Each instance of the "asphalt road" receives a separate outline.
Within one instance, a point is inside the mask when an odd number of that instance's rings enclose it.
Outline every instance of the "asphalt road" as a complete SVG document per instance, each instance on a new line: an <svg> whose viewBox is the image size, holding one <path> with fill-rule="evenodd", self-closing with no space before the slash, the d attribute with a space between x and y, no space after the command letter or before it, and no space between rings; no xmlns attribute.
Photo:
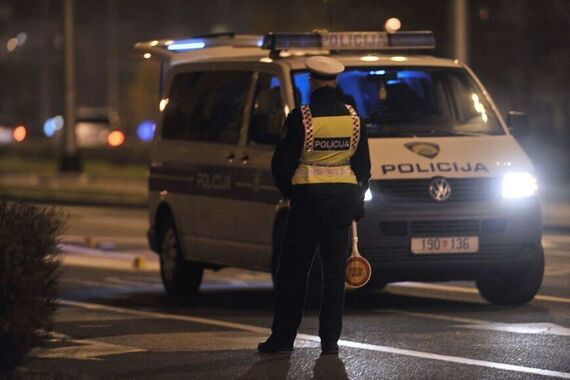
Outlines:
<svg viewBox="0 0 570 380"><path fill-rule="evenodd" d="M376 379L385 378L416 379L458 379L462 378L517 379L552 377L570 378L570 236L562 234L545 235L546 275L540 294L529 305L522 307L500 307L487 304L481 299L472 283L402 283L390 285L383 291L350 291L347 298L340 358L319 357L318 329L318 299L310 299L293 355L264 357L257 355L256 344L267 337L271 321L273 297L269 274L232 269L207 273L200 294L190 298L169 297L163 292L156 266L156 259L145 246L146 214L141 209L69 208L69 228L64 235L66 256L61 281L60 305L52 331L52 339L26 362L23 370L72 378L293 379ZM133 260L140 257L146 269L131 269Z"/></svg>

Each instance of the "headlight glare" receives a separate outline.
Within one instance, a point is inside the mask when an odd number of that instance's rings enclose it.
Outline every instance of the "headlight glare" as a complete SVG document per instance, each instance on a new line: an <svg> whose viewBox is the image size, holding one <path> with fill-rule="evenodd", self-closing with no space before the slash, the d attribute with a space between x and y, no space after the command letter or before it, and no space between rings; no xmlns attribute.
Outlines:
<svg viewBox="0 0 570 380"><path fill-rule="evenodd" d="M370 189L367 189L365 193L364 200L366 202L371 201L373 197L372 198L372 193Z"/></svg>
<svg viewBox="0 0 570 380"><path fill-rule="evenodd" d="M502 197L508 199L529 197L535 195L538 189L537 180L531 173L525 172L513 172L504 174L502 184Z"/></svg>

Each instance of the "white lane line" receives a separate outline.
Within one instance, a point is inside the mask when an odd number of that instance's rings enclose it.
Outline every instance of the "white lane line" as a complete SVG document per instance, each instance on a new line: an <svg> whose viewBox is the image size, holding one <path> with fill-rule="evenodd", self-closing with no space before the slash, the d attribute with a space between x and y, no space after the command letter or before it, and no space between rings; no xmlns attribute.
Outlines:
<svg viewBox="0 0 570 380"><path fill-rule="evenodd" d="M536 368L513 365L502 363L485 361L460 357L457 357L410 350L374 345L348 341L340 340L339 345L373 351L389 353L421 358L455 363L459 364L476 366L531 374L570 379L570 373Z"/></svg>
<svg viewBox="0 0 570 380"><path fill-rule="evenodd" d="M75 245L65 244L59 244L60 251L67 253L78 253L88 256L90 256L116 258L126 259L131 260L138 256L132 253L113 251L107 251L99 249L92 248Z"/></svg>
<svg viewBox="0 0 570 380"><path fill-rule="evenodd" d="M454 322L462 324L455 327L464 328L490 330L513 333L524 334L555 335L558 336L570 336L570 329L550 322L509 323L475 319L451 316L440 314L434 314L418 312L409 312L390 309L392 310L381 310L384 312L401 315Z"/></svg>
<svg viewBox="0 0 570 380"><path fill-rule="evenodd" d="M396 283L389 285L389 288L395 288L399 287L424 289L460 293L479 294L477 289L457 286L435 284L425 283L419 283L404 282L400 283ZM566 303L570 303L570 298L551 296L543 295L539 294L534 297L534 300L551 302Z"/></svg>
<svg viewBox="0 0 570 380"><path fill-rule="evenodd" d="M436 314L417 312L410 312L391 309L383 310L381 312L387 312L392 314L396 314L408 316L440 320L468 324L478 324L489 323L489 321L470 318L459 317L443 315L444 314Z"/></svg>
<svg viewBox="0 0 570 380"><path fill-rule="evenodd" d="M82 360L93 360L98 361L103 359L99 358L105 356L141 352L147 351L145 349L134 347L116 344L102 342L90 339L75 339L63 334L54 332L47 333L52 337L51 341L66 344L68 346L49 348L40 348L32 352L32 356L42 358L57 359L55 358Z"/></svg>
<svg viewBox="0 0 570 380"><path fill-rule="evenodd" d="M475 324L461 325L455 326L461 328L495 331L518 334L533 334L540 335L563 336L570 337L570 329L559 325L547 322L527 323L512 323L491 322L483 324Z"/></svg>
<svg viewBox="0 0 570 380"><path fill-rule="evenodd" d="M486 361L454 356L436 354L425 352L357 342L346 340L341 340L337 343L341 346L400 355L424 359L428 359L467 365L497 369L509 371L570 379L570 373L544 369L507 364L503 363ZM62 305L81 308L91 310L97 310L127 314L152 318L176 320L235 329L268 335L271 331L267 328L244 324L199 317L170 314L146 311L136 310L112 306L59 299L58 303ZM300 334L296 337L303 340L320 343L320 337L306 334Z"/></svg>

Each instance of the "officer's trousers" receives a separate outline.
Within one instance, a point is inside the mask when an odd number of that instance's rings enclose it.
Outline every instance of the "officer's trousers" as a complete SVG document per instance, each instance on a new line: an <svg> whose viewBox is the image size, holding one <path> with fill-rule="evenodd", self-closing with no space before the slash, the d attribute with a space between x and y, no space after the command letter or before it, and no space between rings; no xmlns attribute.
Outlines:
<svg viewBox="0 0 570 380"><path fill-rule="evenodd" d="M323 283L322 298L319 319L319 335L323 344L332 344L337 342L341 333L345 290L344 277L349 241L349 229L357 207L356 197L350 194L342 195L310 195L294 198L291 202L291 209L287 224L276 275L276 301L271 340L280 345L292 345L301 321L307 290L308 276L317 246L319 247L323 268Z"/></svg>

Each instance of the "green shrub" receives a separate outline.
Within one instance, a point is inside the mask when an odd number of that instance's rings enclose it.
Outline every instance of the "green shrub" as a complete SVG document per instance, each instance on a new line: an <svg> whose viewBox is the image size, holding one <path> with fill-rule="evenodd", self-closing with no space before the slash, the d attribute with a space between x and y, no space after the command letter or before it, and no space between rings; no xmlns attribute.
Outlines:
<svg viewBox="0 0 570 380"><path fill-rule="evenodd" d="M64 226L64 219L61 211L54 208L44 208L29 204L0 201L0 372L5 374L13 371L30 350L41 342L44 333L49 329L56 306L57 289L56 284L60 259L58 248L58 237Z"/></svg>

